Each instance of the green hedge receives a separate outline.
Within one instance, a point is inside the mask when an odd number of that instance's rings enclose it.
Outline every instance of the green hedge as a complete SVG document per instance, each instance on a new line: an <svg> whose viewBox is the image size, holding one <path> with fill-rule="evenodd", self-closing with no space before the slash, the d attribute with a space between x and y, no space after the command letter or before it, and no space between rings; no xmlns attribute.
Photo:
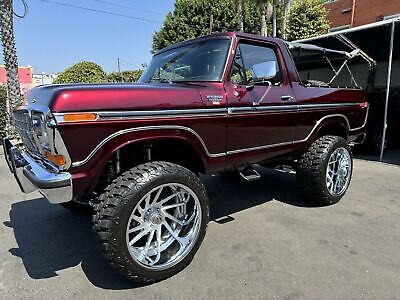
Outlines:
<svg viewBox="0 0 400 300"><path fill-rule="evenodd" d="M58 84L65 83L99 83L106 82L107 78L106 74L103 70L99 65L92 62L80 62L68 68L58 75L58 76L54 82Z"/></svg>
<svg viewBox="0 0 400 300"><path fill-rule="evenodd" d="M7 118L6 109L7 93L7 89L5 85L0 85L0 137L2 138L6 136L6 122Z"/></svg>
<svg viewBox="0 0 400 300"><path fill-rule="evenodd" d="M114 72L107 75L108 82L137 82L143 72L143 70L135 70L131 71L122 71L121 73L117 72Z"/></svg>

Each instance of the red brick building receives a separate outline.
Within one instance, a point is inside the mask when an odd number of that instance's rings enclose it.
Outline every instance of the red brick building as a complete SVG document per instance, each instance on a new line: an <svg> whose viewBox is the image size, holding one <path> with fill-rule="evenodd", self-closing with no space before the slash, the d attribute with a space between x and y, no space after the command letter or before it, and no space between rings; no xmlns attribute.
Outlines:
<svg viewBox="0 0 400 300"><path fill-rule="evenodd" d="M34 85L33 74L32 67L28 66L29 67L18 67L18 70L19 80L22 92L24 94L31 89ZM0 85L2 84L6 84L7 82L6 70L4 65L0 65Z"/></svg>
<svg viewBox="0 0 400 300"><path fill-rule="evenodd" d="M328 18L331 24L331 31L353 27L371 23L394 17L399 16L400 18L400 0L327 0L325 5L328 10Z"/></svg>

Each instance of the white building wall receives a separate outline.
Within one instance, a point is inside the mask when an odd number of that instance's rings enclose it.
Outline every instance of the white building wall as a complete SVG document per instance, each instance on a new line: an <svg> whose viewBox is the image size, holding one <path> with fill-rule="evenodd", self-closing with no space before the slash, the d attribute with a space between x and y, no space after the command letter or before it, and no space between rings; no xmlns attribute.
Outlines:
<svg viewBox="0 0 400 300"><path fill-rule="evenodd" d="M33 74L33 76L34 86L50 84L52 84L57 77L57 74Z"/></svg>

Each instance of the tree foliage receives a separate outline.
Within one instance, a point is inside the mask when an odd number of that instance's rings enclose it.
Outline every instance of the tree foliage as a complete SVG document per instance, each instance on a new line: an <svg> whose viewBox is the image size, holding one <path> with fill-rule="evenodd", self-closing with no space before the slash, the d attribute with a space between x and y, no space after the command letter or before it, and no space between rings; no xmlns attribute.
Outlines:
<svg viewBox="0 0 400 300"><path fill-rule="evenodd" d="M137 82L143 72L141 69L129 71L115 72L107 74L103 71L102 67L92 62L81 62L70 67L66 69L61 73L58 76L54 83L95 83L118 82Z"/></svg>
<svg viewBox="0 0 400 300"><path fill-rule="evenodd" d="M238 21L234 6L234 2L231 0L221 0L217 1L203 0L176 0L175 5L174 12L167 14L165 21L160 31L156 32L153 37L153 51L160 49L172 44L188 39L207 34L208 33L210 18L213 14L213 31L231 31L236 29L238 25Z"/></svg>
<svg viewBox="0 0 400 300"><path fill-rule="evenodd" d="M7 95L7 89L6 85L0 85L0 138L4 138L5 137L7 133L6 131L7 113L6 109Z"/></svg>
<svg viewBox="0 0 400 300"><path fill-rule="evenodd" d="M176 0L173 13L168 13L161 29L153 34L153 52L175 43L200 36L205 35L209 32L209 25L211 14L213 17L213 31L235 31L240 30L240 14L237 9L240 8L243 19L243 28L244 32L255 34L260 34L261 26L261 19L260 8L264 2L266 7L273 5L276 15L277 37L285 36L283 27L287 27L286 35L289 40L301 39L326 33L329 28L329 23L327 19L327 11L323 4L324 0L294 0L293 2L288 0L242 0L239 5L237 0ZM267 19L267 32L270 36L272 32L272 18ZM285 13L290 15L285 19Z"/></svg>
<svg viewBox="0 0 400 300"><path fill-rule="evenodd" d="M243 0L243 6L242 10L244 27L244 32L254 34L260 34L260 13L259 9L258 2L257 0ZM267 24L267 29L272 24ZM235 30L239 30L241 28L235 28Z"/></svg>
<svg viewBox="0 0 400 300"><path fill-rule="evenodd" d="M117 72L114 72L107 75L107 81L110 82L137 82L143 72L143 70L134 70L132 71L122 71L121 73Z"/></svg>
<svg viewBox="0 0 400 300"><path fill-rule="evenodd" d="M68 68L58 75L54 83L97 83L106 82L107 78L106 74L103 70L102 67L92 62L80 62Z"/></svg>
<svg viewBox="0 0 400 300"><path fill-rule="evenodd" d="M290 9L287 31L288 40L295 40L307 38L323 34L328 32L329 27L329 23L327 17L327 11L324 5L323 6L324 0L295 0L292 5Z"/></svg>
<svg viewBox="0 0 400 300"><path fill-rule="evenodd" d="M176 0L173 13L168 13L161 29L153 35L153 52L175 43L200 36L208 34L211 15L213 16L213 25L212 32L235 31L240 30L239 18L236 9L236 0ZM242 5L242 9L244 32L256 34L260 34L260 13L258 7L258 2L254 0L243 0Z"/></svg>

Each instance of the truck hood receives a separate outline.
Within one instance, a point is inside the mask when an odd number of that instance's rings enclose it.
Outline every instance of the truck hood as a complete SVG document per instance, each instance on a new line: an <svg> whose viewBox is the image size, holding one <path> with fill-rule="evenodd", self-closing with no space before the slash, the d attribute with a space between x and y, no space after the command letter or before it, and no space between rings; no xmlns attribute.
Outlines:
<svg viewBox="0 0 400 300"><path fill-rule="evenodd" d="M102 111L123 110L140 110L163 109L173 108L176 109L197 107L203 103L199 90L200 86L193 84L175 84L161 83L159 84L79 84L57 85L47 85L34 88L29 93L26 100L28 106L40 105L49 107L54 112Z"/></svg>

